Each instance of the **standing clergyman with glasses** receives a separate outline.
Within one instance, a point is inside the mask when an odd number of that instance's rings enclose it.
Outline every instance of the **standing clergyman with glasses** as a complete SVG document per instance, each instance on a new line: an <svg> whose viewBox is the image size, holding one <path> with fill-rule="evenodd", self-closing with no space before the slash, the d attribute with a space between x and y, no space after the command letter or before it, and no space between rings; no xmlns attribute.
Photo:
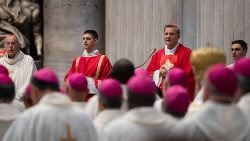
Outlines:
<svg viewBox="0 0 250 141"><path fill-rule="evenodd" d="M24 54L20 49L21 44L19 42L17 38L14 34L9 34L11 35L7 35L4 40L4 49L6 50L6 54L1 58L0 59L0 64L4 65L8 70L9 72L9 76L11 77L15 84L16 90L15 88L15 93L16 93L15 97L17 100L21 100L21 99L24 94L26 88L29 83L33 72L37 70L33 59L31 56L27 55Z"/></svg>
<svg viewBox="0 0 250 141"><path fill-rule="evenodd" d="M246 56L247 52L248 49L247 44L244 40L236 40L232 42L231 50L231 54L234 61L235 62L227 66L230 68L233 68L234 64L238 59Z"/></svg>

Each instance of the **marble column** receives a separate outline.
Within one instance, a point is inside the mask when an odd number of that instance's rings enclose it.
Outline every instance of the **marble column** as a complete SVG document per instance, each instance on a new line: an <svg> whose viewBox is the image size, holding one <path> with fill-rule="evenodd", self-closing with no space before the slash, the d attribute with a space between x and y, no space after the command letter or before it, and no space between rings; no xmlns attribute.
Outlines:
<svg viewBox="0 0 250 141"><path fill-rule="evenodd" d="M71 66L72 60L76 57L81 55L83 51L82 40L82 36L84 31L88 29L93 29L97 31L99 35L98 47L102 53L104 52L105 26L105 1L103 0L44 0L43 4L44 36L44 47L43 51L44 63L44 67L50 67L56 71L62 84L65 75L68 70Z"/></svg>

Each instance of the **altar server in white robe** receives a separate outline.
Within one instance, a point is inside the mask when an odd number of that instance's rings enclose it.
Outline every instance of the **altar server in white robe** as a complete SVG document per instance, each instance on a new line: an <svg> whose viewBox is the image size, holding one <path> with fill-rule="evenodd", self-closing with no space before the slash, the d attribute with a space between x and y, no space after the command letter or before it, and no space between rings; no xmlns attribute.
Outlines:
<svg viewBox="0 0 250 141"><path fill-rule="evenodd" d="M51 69L45 68L36 72L33 76L31 82L32 90L31 94L33 99L37 105L34 106L26 111L15 120L5 135L3 141L70 141L96 141L97 139L96 133L93 125L82 109L74 105L70 99L66 95L59 93L59 85L57 77L55 73Z"/></svg>
<svg viewBox="0 0 250 141"><path fill-rule="evenodd" d="M120 109L122 104L122 89L120 84L117 80L113 79L110 78L110 79L103 80L99 88L98 87L99 93L98 92L99 111L100 111L99 115L95 118L94 123L95 128L96 126L97 133L99 134L99 138L103 133L104 128L109 124L109 123L117 118L119 118L124 112Z"/></svg>
<svg viewBox="0 0 250 141"><path fill-rule="evenodd" d="M249 123L243 112L233 103L234 98L237 86L237 79L235 73L224 65L217 65L210 67L207 73L204 84L204 93L203 97L204 103L203 107L195 115L188 117L181 121L177 128L173 133L175 133L175 137L182 141L182 140L189 141L249 141Z"/></svg>
<svg viewBox="0 0 250 141"><path fill-rule="evenodd" d="M170 136L171 131L174 127L176 122L173 118L163 113L158 111L152 107L155 99L155 95L156 87L154 83L151 78L144 75L137 75L133 77L128 81L128 103L129 111L120 118L112 122L105 128L104 133L103 139L106 141L149 141L168 140L169 134Z"/></svg>
<svg viewBox="0 0 250 141"><path fill-rule="evenodd" d="M0 139L1 141L5 133L9 127L10 125L16 118L20 113L20 111L14 106L11 103L13 100L15 96L15 88L14 83L8 75L4 74L0 74Z"/></svg>
<svg viewBox="0 0 250 141"><path fill-rule="evenodd" d="M66 92L67 94L73 102L76 105L83 109L85 108L86 102L85 104L86 98L87 96L89 91L88 87L88 83L86 77L83 75L79 73L74 73L67 78L66 83Z"/></svg>
<svg viewBox="0 0 250 141"><path fill-rule="evenodd" d="M17 38L14 34L10 34L9 36L8 34L4 40L4 48L6 49L7 53L1 58L0 59L0 64L4 65L8 70L9 74L9 75L13 80L15 84L16 94L15 98L20 101L25 92L25 89L28 85L30 81L32 74L32 73L36 71L36 67L34 61L32 57L23 53L20 49L21 44L19 42Z"/></svg>
<svg viewBox="0 0 250 141"><path fill-rule="evenodd" d="M237 60L235 64L234 63L234 68L233 68L237 75L238 80L239 84L239 87L236 99L237 101L239 98L238 105L241 109L242 109L244 113L246 113L249 123L250 121L250 58L243 58L238 60Z"/></svg>
<svg viewBox="0 0 250 141"><path fill-rule="evenodd" d="M110 73L110 77L117 80L121 83L121 85L123 92L123 100L121 109L125 110L126 112L128 109L128 104L127 88L126 84L129 79L134 75L134 66L132 62L126 59L120 59L114 64L112 69ZM86 112L93 121L100 111L98 109L98 97L99 96L95 95L91 98L90 98L86 105L85 110Z"/></svg>

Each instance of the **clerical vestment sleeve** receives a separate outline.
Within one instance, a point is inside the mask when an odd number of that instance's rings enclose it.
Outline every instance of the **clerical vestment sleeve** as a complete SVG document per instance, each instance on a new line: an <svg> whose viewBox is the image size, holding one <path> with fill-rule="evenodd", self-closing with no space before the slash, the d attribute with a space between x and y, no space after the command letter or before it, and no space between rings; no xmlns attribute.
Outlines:
<svg viewBox="0 0 250 141"><path fill-rule="evenodd" d="M157 51L152 57L150 62L147 68L147 70L150 76L153 77L154 72L160 68L160 64L161 56L163 55L164 51L164 49L160 49L162 50Z"/></svg>
<svg viewBox="0 0 250 141"><path fill-rule="evenodd" d="M183 60L183 65L182 67L183 69L186 73L188 77L188 91L190 95L192 100L194 99L195 85L194 74L192 68L191 62L190 61L191 51L189 52L187 52L182 60Z"/></svg>
<svg viewBox="0 0 250 141"><path fill-rule="evenodd" d="M23 75L27 78L24 82L21 88L17 91L16 96L16 98L19 100L22 96L23 98L26 88L30 82L32 75L37 69L35 64L33 60L28 61L30 62L26 62L26 64L27 68L25 72L23 73L26 73L21 75Z"/></svg>

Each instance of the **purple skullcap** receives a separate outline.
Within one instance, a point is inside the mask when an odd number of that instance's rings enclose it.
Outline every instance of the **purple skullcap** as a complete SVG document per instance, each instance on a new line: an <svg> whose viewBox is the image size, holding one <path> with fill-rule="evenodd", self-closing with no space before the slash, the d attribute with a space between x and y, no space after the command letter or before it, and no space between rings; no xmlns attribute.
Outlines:
<svg viewBox="0 0 250 141"><path fill-rule="evenodd" d="M234 65L234 72L237 74L239 74L245 77L250 78L250 58L240 58L239 61L238 59Z"/></svg>
<svg viewBox="0 0 250 141"><path fill-rule="evenodd" d="M88 83L85 76L79 73L75 73L71 75L67 78L68 80L68 82L71 88L77 91L83 91L87 90L88 86Z"/></svg>
<svg viewBox="0 0 250 141"><path fill-rule="evenodd" d="M127 82L128 89L135 93L143 95L148 94L154 94L156 92L156 88L155 84L149 76L137 75L133 76L133 77L129 79L128 84Z"/></svg>
<svg viewBox="0 0 250 141"><path fill-rule="evenodd" d="M14 83L11 78L7 75L3 74L0 74L0 85L14 85Z"/></svg>
<svg viewBox="0 0 250 141"><path fill-rule="evenodd" d="M209 68L207 74L207 78L211 85L215 88L222 94L224 94L232 96L235 94L237 87L237 78L235 73L231 70L230 69L225 67L226 66L222 64L218 64Z"/></svg>
<svg viewBox="0 0 250 141"><path fill-rule="evenodd" d="M9 74L9 73L6 67L0 64L0 74L10 75Z"/></svg>
<svg viewBox="0 0 250 141"><path fill-rule="evenodd" d="M103 80L99 88L100 94L107 97L111 97L118 98L122 97L122 89L120 84L117 80L113 79L109 78L111 79L107 79Z"/></svg>
<svg viewBox="0 0 250 141"><path fill-rule="evenodd" d="M50 68L43 68L39 70L34 73L33 76L35 79L46 82L55 84L59 84L59 83L56 73Z"/></svg>
<svg viewBox="0 0 250 141"><path fill-rule="evenodd" d="M190 104L190 98L188 93L186 89L183 87L179 85L174 85L167 89L164 94L164 100L166 104L167 109L171 110L173 112L184 114L187 112L189 104Z"/></svg>
<svg viewBox="0 0 250 141"><path fill-rule="evenodd" d="M135 75L142 75L149 76L148 72L144 69L142 68L139 68L135 69Z"/></svg>
<svg viewBox="0 0 250 141"><path fill-rule="evenodd" d="M178 68L174 68L170 70L167 75L168 82L170 86L176 85L180 85L184 87L187 87L187 78L186 74L182 69Z"/></svg>
<svg viewBox="0 0 250 141"><path fill-rule="evenodd" d="M25 92L25 96L30 97L31 95L31 84L30 84L26 87Z"/></svg>

